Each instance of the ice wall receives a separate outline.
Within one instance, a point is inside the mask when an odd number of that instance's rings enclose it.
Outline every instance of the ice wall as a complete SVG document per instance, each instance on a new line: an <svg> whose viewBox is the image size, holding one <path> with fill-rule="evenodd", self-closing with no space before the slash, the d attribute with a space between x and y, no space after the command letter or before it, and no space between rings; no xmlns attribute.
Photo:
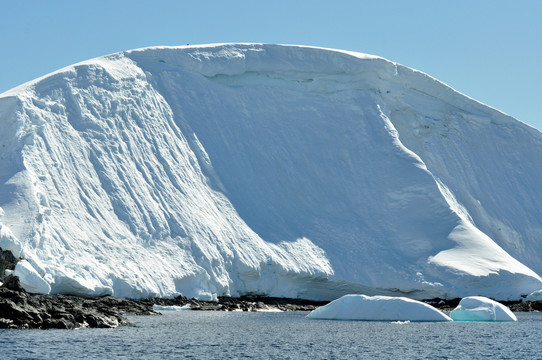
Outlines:
<svg viewBox="0 0 542 360"><path fill-rule="evenodd" d="M204 298L251 293L330 300L346 293L403 294L417 298L464 296L475 292L504 300L542 288L542 281L525 263L540 272L541 261L527 255L539 248L535 236L542 227L531 214L541 193L534 184L540 168L524 166L521 156L534 161L542 143L540 133L496 111L467 98L426 75L374 56L305 47L249 44L228 44L207 46L139 49L77 64L0 95L1 136L0 245L24 256L53 292L143 297L184 295ZM498 210L511 198L510 187L519 187L520 198L510 210ZM485 141L493 152L481 154L477 141ZM496 151L496 144L504 137L507 151ZM495 236L500 229L517 237ZM491 179L486 195L483 179Z"/></svg>

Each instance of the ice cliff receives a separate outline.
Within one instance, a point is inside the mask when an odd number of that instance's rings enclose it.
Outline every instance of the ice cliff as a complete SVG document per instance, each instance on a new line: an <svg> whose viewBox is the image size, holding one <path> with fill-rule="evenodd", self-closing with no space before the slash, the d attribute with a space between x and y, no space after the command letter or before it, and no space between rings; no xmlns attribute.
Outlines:
<svg viewBox="0 0 542 360"><path fill-rule="evenodd" d="M463 95L422 73L375 56L309 47L250 44L215 45L141 49L119 53L76 64L0 94L0 247L26 259L15 271L25 283L52 292L133 297L186 295L207 299L222 295L257 294L331 300L347 293L397 295L420 298L480 295L501 299L517 298L542 288L542 203L542 134L535 129Z"/></svg>

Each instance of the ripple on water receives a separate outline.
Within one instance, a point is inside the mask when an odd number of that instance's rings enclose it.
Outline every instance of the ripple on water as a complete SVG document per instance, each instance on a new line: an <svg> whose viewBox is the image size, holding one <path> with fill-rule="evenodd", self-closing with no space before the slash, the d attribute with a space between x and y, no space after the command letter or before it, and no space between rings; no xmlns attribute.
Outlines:
<svg viewBox="0 0 542 360"><path fill-rule="evenodd" d="M242 313L208 312L176 312L158 316L131 317L134 325L115 329L39 330L0 330L0 359L35 359L58 358L99 359L121 358L131 359L184 358L207 359L232 358L270 359L318 359L341 358L483 359L487 358L536 359L542 351L538 334L542 318L542 313L518 313L519 322L509 323L411 323L398 325L390 322L361 322L309 320L305 318L306 313Z"/></svg>

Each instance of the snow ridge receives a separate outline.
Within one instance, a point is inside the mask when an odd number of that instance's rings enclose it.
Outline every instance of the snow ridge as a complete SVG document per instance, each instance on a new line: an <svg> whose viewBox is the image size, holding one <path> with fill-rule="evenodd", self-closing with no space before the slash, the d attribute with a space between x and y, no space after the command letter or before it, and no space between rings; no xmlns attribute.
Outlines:
<svg viewBox="0 0 542 360"><path fill-rule="evenodd" d="M31 275L28 284L55 292L133 297L186 295L209 300L221 295L259 294L329 300L351 292L421 298L481 295L502 299L515 298L542 288L542 262L535 256L540 250L542 190L536 185L542 176L542 134L508 116L468 98L427 75L375 56L317 48L256 44L221 44L167 48L146 48L110 55L71 66L0 95L0 147L0 246L28 259L18 273Z"/></svg>

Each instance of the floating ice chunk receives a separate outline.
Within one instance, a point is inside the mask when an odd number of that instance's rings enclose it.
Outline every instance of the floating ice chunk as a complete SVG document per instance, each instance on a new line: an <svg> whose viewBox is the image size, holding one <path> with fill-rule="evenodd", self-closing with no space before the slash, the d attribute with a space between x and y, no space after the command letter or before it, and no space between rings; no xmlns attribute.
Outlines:
<svg viewBox="0 0 542 360"><path fill-rule="evenodd" d="M259 307L261 308L254 309L254 311L259 312L281 312L283 311L278 308L276 308L265 305L264 307Z"/></svg>
<svg viewBox="0 0 542 360"><path fill-rule="evenodd" d="M13 272L13 275L18 276L21 286L27 291L31 293L35 293L46 294L50 293L51 288L48 282L42 278L38 272L35 269L28 261L23 259L18 262Z"/></svg>
<svg viewBox="0 0 542 360"><path fill-rule="evenodd" d="M533 292L526 297L525 300L530 301L538 301L542 300L542 290L538 290Z"/></svg>
<svg viewBox="0 0 542 360"><path fill-rule="evenodd" d="M171 311L181 311L190 310L190 304L188 304L181 306L165 306L153 304L153 310L158 312Z"/></svg>
<svg viewBox="0 0 542 360"><path fill-rule="evenodd" d="M310 313L307 317L311 319L361 320L370 321L428 321L432 322L439 321L451 321L451 318L435 308L422 302L403 297L376 296L356 295L346 295L322 307L316 309Z"/></svg>
<svg viewBox="0 0 542 360"><path fill-rule="evenodd" d="M485 297L477 296L473 296L471 297L467 297L462 299L457 307L451 312L450 317L455 321L517 321L516 317L509 308L500 303Z"/></svg>

